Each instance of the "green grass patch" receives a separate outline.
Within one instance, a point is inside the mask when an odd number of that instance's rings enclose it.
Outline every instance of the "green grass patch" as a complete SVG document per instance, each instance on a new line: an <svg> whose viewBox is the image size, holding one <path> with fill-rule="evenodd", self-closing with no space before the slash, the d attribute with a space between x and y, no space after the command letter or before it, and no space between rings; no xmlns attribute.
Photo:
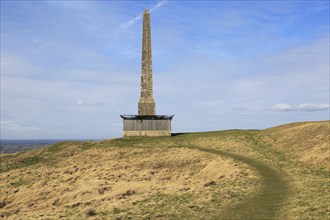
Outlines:
<svg viewBox="0 0 330 220"><path fill-rule="evenodd" d="M19 186L25 185L29 183L29 181L28 181L22 177L20 177L17 181L13 182L10 183L10 185L16 188L21 187Z"/></svg>

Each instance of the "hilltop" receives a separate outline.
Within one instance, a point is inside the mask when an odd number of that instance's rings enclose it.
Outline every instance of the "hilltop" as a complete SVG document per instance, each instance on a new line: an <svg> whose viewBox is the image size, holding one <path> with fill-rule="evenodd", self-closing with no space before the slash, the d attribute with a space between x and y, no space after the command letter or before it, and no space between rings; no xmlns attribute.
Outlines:
<svg viewBox="0 0 330 220"><path fill-rule="evenodd" d="M233 130L180 134L170 137L138 138L105 140L97 142L62 142L48 147L20 153L1 155L1 180L0 215L6 219L228 219L233 218L258 219L326 219L330 218L329 200L330 121L320 122L305 122L289 124L263 130Z"/></svg>

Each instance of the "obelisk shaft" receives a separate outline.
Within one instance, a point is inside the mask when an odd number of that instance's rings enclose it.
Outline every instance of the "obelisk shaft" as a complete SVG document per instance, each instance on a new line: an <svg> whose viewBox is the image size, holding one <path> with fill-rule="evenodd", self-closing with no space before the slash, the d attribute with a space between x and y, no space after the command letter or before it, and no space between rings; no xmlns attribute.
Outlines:
<svg viewBox="0 0 330 220"><path fill-rule="evenodd" d="M150 14L147 8L144 12L143 19L142 53L142 57L141 80L141 94L138 106L138 115L155 115L155 103L153 98L153 94L152 71L152 61L151 42L150 19Z"/></svg>

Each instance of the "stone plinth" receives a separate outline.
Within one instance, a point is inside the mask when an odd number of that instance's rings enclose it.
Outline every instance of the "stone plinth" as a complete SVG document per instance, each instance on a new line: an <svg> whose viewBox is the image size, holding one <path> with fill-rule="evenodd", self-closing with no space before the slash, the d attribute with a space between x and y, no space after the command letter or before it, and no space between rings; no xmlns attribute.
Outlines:
<svg viewBox="0 0 330 220"><path fill-rule="evenodd" d="M135 115L120 115L123 119L123 136L126 137L135 137L140 136L144 137L161 136L171 136L171 121L173 117L173 115L169 116L165 115L151 115L147 116Z"/></svg>

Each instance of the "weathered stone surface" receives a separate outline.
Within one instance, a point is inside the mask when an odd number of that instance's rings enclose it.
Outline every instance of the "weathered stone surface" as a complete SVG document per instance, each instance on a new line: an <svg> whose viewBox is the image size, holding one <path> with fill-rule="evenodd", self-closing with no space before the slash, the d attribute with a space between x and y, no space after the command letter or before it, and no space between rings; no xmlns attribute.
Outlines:
<svg viewBox="0 0 330 220"><path fill-rule="evenodd" d="M150 131L150 130L154 131L158 131L171 130L171 117L168 117L168 118L153 120L155 119L141 118L137 118L129 120L124 120L123 127L125 128L122 130L127 131Z"/></svg>
<svg viewBox="0 0 330 220"><path fill-rule="evenodd" d="M123 137L142 137L165 136L171 136L171 121L174 116L166 115L156 115L155 104L153 97L153 90L152 67L152 57L151 42L150 19L150 14L148 10L149 9L145 9L143 17L142 56L141 79L141 90L140 99L138 105L138 115L120 115L123 119Z"/></svg>
<svg viewBox="0 0 330 220"><path fill-rule="evenodd" d="M155 115L155 103L153 97L153 93L152 70L152 62L151 41L150 18L150 14L148 10L149 9L145 9L143 17L143 25L142 48L142 57L141 80L141 94L138 106L138 115Z"/></svg>
<svg viewBox="0 0 330 220"><path fill-rule="evenodd" d="M153 100L151 101L145 101L140 99L138 106L138 114L141 115L155 115L155 104Z"/></svg>
<svg viewBox="0 0 330 220"><path fill-rule="evenodd" d="M171 130L158 131L152 130L154 131L123 131L123 137L149 137L166 136L171 136Z"/></svg>

